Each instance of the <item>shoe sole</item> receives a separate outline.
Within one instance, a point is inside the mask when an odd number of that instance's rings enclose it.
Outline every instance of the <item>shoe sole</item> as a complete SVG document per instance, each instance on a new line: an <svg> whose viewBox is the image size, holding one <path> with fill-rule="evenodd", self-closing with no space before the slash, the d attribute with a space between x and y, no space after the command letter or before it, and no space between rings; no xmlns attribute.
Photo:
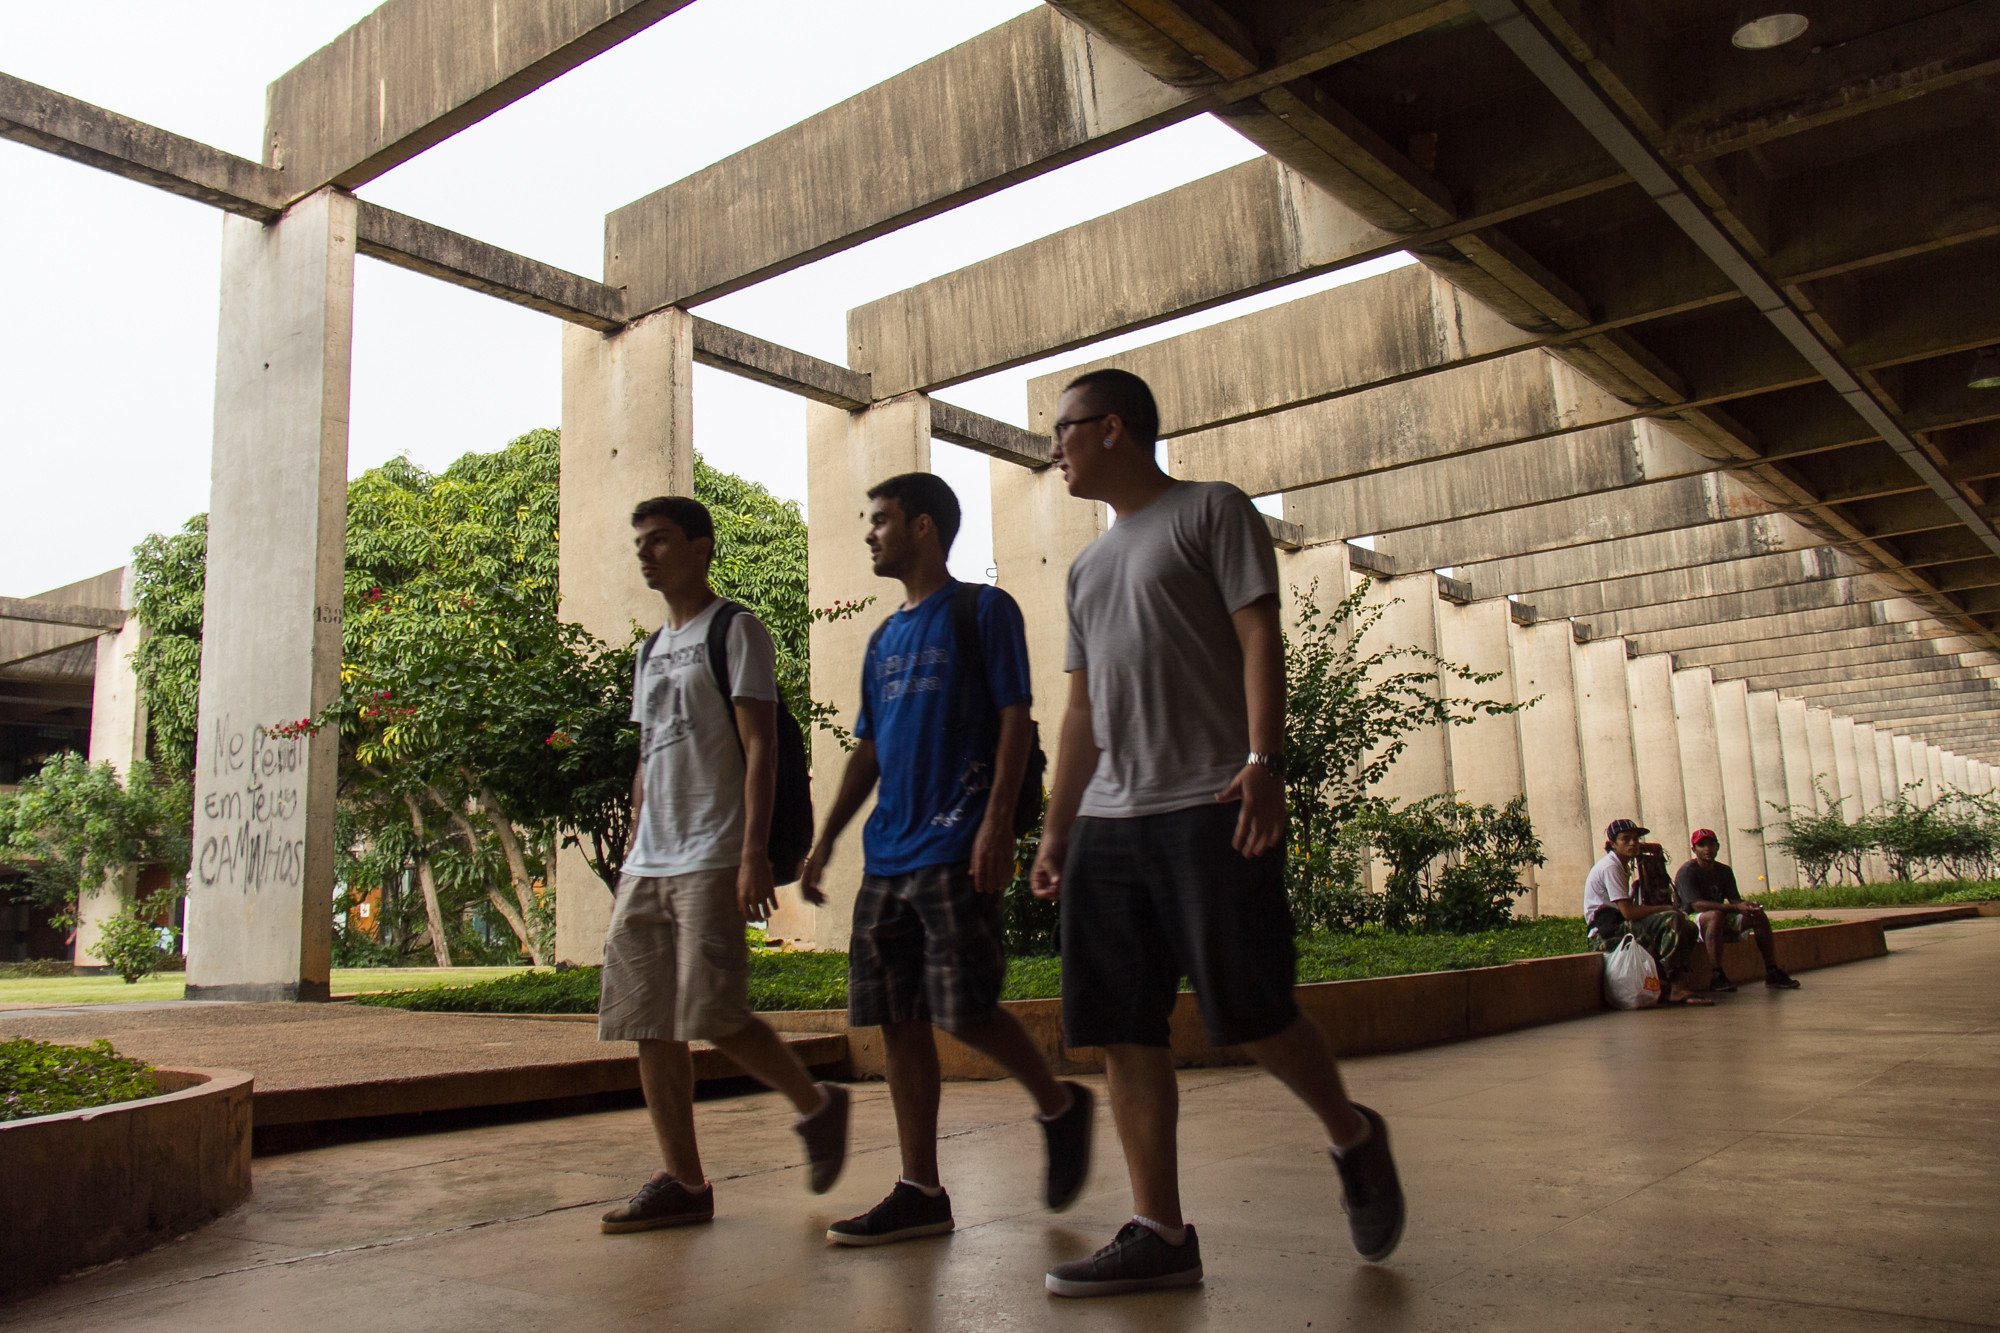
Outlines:
<svg viewBox="0 0 2000 1333"><path fill-rule="evenodd" d="M1203 1280L1203 1271L1199 1266L1191 1269L1155 1277L1096 1281L1082 1281L1061 1278L1052 1273L1045 1275L1045 1288L1053 1295L1069 1298L1084 1298L1113 1295L1146 1290L1181 1288L1200 1284Z"/></svg>
<svg viewBox="0 0 2000 1333"><path fill-rule="evenodd" d="M955 1220L947 1220L940 1222L907 1227L891 1232L869 1235L837 1232L831 1229L825 1234L829 1244L846 1247L870 1247L951 1233L955 1227Z"/></svg>
<svg viewBox="0 0 2000 1333"><path fill-rule="evenodd" d="M601 1231L605 1234L623 1234L665 1228L713 1222L713 1213L709 1214L655 1218L616 1222L610 1221L601 1221Z"/></svg>

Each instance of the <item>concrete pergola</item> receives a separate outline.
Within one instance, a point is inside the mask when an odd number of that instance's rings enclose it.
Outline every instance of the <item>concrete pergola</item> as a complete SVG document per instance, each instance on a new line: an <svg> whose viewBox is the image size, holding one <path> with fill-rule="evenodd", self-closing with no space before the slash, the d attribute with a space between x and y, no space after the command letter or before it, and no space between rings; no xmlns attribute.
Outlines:
<svg viewBox="0 0 2000 1333"><path fill-rule="evenodd" d="M1160 388L1171 469L1284 499L1273 529L1288 583L1338 595L1369 577L1387 635L1497 674L1485 692L1537 703L1518 714L1416 738L1387 779L1391 795L1526 796L1548 852L1546 909L1570 911L1606 820L1634 813L1672 844L1695 824L1717 828L1746 885L1795 883L1797 870L1759 832L1778 806L1868 809L1901 793L1993 792L2000 755L2000 393L1967 387L1971 353L2000 339L2000 26L1986 7L1935 0L1860 0L1816 17L1808 41L1772 52L1732 49L1730 0L1056 0L607 216L602 280L566 272L356 198L353 190L678 9L679 0L392 0L270 86L264 161L254 163L0 74L0 134L220 207L226 219L188 994L311 999L327 993L334 745L278 740L262 728L318 711L337 693L352 264L366 254L563 320L562 614L605 638L657 619L657 602L625 576L625 513L634 496L691 488L691 365L713 365L809 398L810 580L815 605L875 591L843 509L883 474L927 467L934 438L991 455L997 576L1023 604L1044 699L1060 675L1064 571L1106 521L1046 467L1054 400L1073 367L1030 383L1026 430L949 405L938 389L1399 251L1421 262L1117 356ZM700 318L699 305L1183 119L1218 116L1267 155L851 310L847 365L832 364ZM559 956L594 959L610 900L580 861L560 864ZM813 694L849 706L867 625L813 627ZM773 929L824 946L845 943L846 902L785 909Z"/></svg>

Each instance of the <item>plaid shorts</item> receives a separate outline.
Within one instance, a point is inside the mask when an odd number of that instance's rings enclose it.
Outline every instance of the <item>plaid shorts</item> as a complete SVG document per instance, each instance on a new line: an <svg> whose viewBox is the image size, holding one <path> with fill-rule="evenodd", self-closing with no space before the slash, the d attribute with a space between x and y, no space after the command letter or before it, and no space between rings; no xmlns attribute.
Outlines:
<svg viewBox="0 0 2000 1333"><path fill-rule="evenodd" d="M976 892L967 863L928 867L897 876L864 875L855 904L850 950L849 1022L858 1027L924 1019L949 1032L957 1032L989 1015L999 1003L1005 976L1001 894Z"/></svg>

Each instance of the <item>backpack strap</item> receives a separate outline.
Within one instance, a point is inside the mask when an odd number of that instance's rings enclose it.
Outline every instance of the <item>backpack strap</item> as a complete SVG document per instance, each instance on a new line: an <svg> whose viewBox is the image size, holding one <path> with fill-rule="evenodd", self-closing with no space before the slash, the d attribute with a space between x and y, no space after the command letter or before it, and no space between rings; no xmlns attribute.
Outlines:
<svg viewBox="0 0 2000 1333"><path fill-rule="evenodd" d="M748 610L745 606L731 599L723 599L716 611L705 636L705 651L713 680L726 705L734 712L728 645L728 633L734 619Z"/></svg>
<svg viewBox="0 0 2000 1333"><path fill-rule="evenodd" d="M961 582L953 591L952 622L961 668L961 682L956 709L959 725L973 731L997 730L997 710L992 707L983 642L978 623L979 604L985 585Z"/></svg>

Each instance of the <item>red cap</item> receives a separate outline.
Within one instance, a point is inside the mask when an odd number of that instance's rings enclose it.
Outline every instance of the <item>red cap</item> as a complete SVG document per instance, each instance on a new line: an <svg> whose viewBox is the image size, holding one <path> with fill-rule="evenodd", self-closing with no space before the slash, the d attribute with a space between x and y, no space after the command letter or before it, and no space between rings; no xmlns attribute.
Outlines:
<svg viewBox="0 0 2000 1333"><path fill-rule="evenodd" d="M1705 828L1700 828L1693 831L1690 838L1690 848L1696 847L1702 843L1711 841L1719 843L1719 839L1713 830Z"/></svg>

